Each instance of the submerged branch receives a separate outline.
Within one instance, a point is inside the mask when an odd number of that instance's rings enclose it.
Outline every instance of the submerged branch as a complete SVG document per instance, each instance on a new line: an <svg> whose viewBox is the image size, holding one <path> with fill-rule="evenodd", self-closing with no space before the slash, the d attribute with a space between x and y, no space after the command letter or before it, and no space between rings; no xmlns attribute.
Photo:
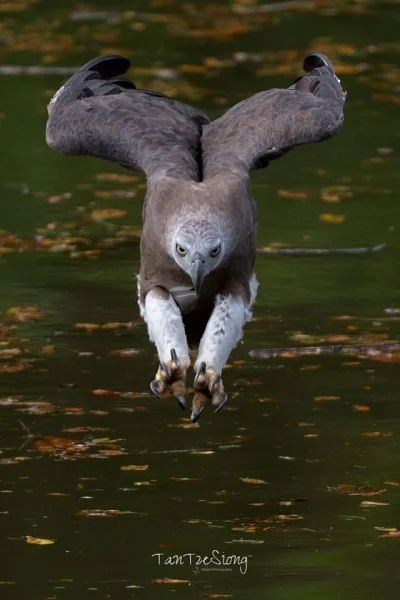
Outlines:
<svg viewBox="0 0 400 600"><path fill-rule="evenodd" d="M234 12L241 14L245 14L278 12L286 10L294 9L299 8L305 8L309 6L310 2L306 0L286 0L286 1L264 4L257 4L249 5L245 6L239 5L235 7Z"/></svg>
<svg viewBox="0 0 400 600"><path fill-rule="evenodd" d="M34 66L14 65L0 65L0 75L29 75L33 76L42 75L64 75L66 76L74 74L77 70L77 67L46 66L32 65Z"/></svg>
<svg viewBox="0 0 400 600"><path fill-rule="evenodd" d="M336 344L324 346L315 346L287 348L274 348L270 349L250 350L249 355L253 358L261 358L266 359L273 358L299 356L309 356L325 354L338 354L342 353L346 354L361 355L368 352L400 352L400 342L392 341L374 344L356 344L352 345L344 344Z"/></svg>
<svg viewBox="0 0 400 600"><path fill-rule="evenodd" d="M386 246L386 244L380 244L370 247L339 248L281 248L265 247L257 249L257 254L280 255L303 256L337 255L335 254L348 255L360 255L382 251Z"/></svg>

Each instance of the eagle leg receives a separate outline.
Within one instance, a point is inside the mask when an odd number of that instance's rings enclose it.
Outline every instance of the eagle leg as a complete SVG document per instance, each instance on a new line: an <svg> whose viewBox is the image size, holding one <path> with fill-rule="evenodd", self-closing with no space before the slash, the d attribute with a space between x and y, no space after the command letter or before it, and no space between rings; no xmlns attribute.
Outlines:
<svg viewBox="0 0 400 600"><path fill-rule="evenodd" d="M230 353L242 336L244 324L248 316L248 306L241 295L221 294L217 296L213 312L209 320L199 346L198 358L195 364L195 370L196 374L194 384L195 394L192 407L191 421L196 423L207 401L211 399L217 413L228 400L221 377L222 370L225 365Z"/></svg>
<svg viewBox="0 0 400 600"><path fill-rule="evenodd" d="M181 312L169 292L158 285L147 293L144 303L140 302L141 313L147 323L150 339L156 343L160 364L159 368L154 379L150 385L151 391L159 397L168 389L176 398L181 409L186 408L186 401L184 396L186 389L186 377L187 369L190 364L188 347Z"/></svg>

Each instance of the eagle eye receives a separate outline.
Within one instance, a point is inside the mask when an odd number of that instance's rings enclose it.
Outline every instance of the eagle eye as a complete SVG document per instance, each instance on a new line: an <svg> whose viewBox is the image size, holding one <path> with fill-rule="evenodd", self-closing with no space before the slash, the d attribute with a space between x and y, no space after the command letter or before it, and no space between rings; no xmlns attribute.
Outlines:
<svg viewBox="0 0 400 600"><path fill-rule="evenodd" d="M177 253L181 256L185 256L186 254L186 249L180 245L178 244L176 244L176 249Z"/></svg>

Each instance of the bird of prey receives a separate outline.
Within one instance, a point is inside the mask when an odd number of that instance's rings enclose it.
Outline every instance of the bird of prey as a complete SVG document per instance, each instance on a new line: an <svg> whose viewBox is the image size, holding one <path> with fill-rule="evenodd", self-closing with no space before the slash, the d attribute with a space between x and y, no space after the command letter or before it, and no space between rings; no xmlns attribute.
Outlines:
<svg viewBox="0 0 400 600"><path fill-rule="evenodd" d="M273 89L259 92L236 105L219 118L211 122L206 115L192 107L151 91L136 89L134 83L123 76L130 67L129 60L118 55L100 56L82 67L55 95L48 106L47 143L53 149L64 154L89 155L105 159L134 170L143 171L147 178L147 189L143 211L143 230L141 240L141 265L138 280L139 311L147 324L149 336L157 348L160 364L151 388L156 395L171 390L182 408L186 407L185 395L187 370L190 364L189 344L198 344L191 421L195 423L209 398L217 412L227 400L220 374L231 352L241 338L244 324L251 319L251 311L258 285L253 269L255 260L256 207L250 192L249 170L264 167L298 145L322 141L335 135L342 126L345 95L329 59L316 51L304 59L304 73L287 89Z"/></svg>

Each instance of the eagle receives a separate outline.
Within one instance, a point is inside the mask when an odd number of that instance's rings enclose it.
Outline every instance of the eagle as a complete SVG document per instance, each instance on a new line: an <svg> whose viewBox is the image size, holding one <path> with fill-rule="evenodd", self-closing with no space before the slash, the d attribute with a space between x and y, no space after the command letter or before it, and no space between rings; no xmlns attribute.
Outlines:
<svg viewBox="0 0 400 600"><path fill-rule="evenodd" d="M159 359L159 368L150 386L153 393L159 396L167 391L173 393L182 409L187 407L185 396L187 372L190 365L189 346L198 345L191 416L191 421L196 422L209 399L217 412L227 401L221 374L231 352L243 335L243 325L251 319L258 285L253 269L256 255L256 207L250 191L249 170L262 168L301 144L321 142L333 136L342 128L345 94L329 58L317 51L306 56L303 65L304 72L289 88L261 91L230 108L222 117L212 121L201 111L156 92L137 88L125 75L131 65L128 59L118 55L101 56L84 65L57 92L49 103L46 133L47 144L54 150L64 154L93 156L111 161L129 169L144 172L148 180L143 209L143 227L140 246L141 264L138 279L138 299L141 315L147 324L149 339L155 343Z"/></svg>

